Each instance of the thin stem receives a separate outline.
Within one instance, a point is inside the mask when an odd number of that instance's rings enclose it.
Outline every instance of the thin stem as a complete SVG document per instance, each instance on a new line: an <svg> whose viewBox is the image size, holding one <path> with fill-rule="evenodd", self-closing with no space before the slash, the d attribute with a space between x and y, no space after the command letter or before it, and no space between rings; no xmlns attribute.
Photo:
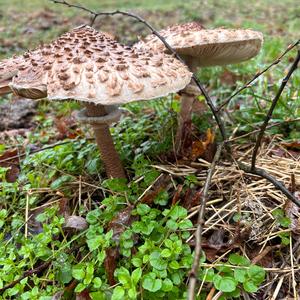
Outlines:
<svg viewBox="0 0 300 300"><path fill-rule="evenodd" d="M195 290L197 279L197 273L202 250L201 244L202 240L202 232L205 221L204 220L204 216L207 202L208 198L208 193L212 177L216 166L220 158L221 153L224 143L219 145L213 160L211 164L203 190L203 194L199 208L198 215L197 228L195 233L196 241L194 260L190 273L190 277L188 289L188 300L195 300Z"/></svg>
<svg viewBox="0 0 300 300"><path fill-rule="evenodd" d="M96 141L98 145L101 155L108 177L117 178L126 178L126 176L119 156L114 146L114 143L109 129L109 125L103 124L99 125L93 125L95 136ZM89 103L90 104L86 104L86 112L88 117L94 117L106 115L107 113L103 105L97 105Z"/></svg>
<svg viewBox="0 0 300 300"><path fill-rule="evenodd" d="M262 125L253 151L251 163L251 169L254 170L255 168L257 153L259 148L267 126L270 119L271 119L273 112L282 93L285 87L293 73L296 69L297 69L300 58L300 50L298 50L297 56L290 68L288 73L284 79L283 79L280 87L278 91L273 100L263 124Z"/></svg>
<svg viewBox="0 0 300 300"><path fill-rule="evenodd" d="M256 74L255 75L255 76L240 88L235 92L227 99L221 104L219 106L217 109L218 112L224 108L232 99L244 90L250 87L253 82L259 77L269 70L269 69L275 65L276 65L281 62L282 58L293 49L298 45L300 44L300 39L293 44L288 46L288 47L277 59L264 69Z"/></svg>

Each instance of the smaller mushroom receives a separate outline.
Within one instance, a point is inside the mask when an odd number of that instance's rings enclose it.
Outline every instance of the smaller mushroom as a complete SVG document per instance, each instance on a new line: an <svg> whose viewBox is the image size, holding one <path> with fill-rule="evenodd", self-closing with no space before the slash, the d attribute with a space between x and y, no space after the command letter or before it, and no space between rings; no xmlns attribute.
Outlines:
<svg viewBox="0 0 300 300"><path fill-rule="evenodd" d="M222 28L212 29L204 29L198 22L193 22L172 26L158 32L166 41L182 58L186 63L192 72L196 72L198 68L203 67L220 65L224 65L242 62L256 56L261 48L263 41L263 36L261 32L245 29L226 29ZM178 120L179 125L176 136L176 148L178 154L181 150L182 142L184 133L183 129L185 123L191 121L192 106L199 91L192 81L185 89L181 91L182 98L181 105L181 109ZM158 37L154 35L149 35L133 46L138 49L152 49L163 52L168 53L169 51Z"/></svg>
<svg viewBox="0 0 300 300"><path fill-rule="evenodd" d="M190 80L192 75L188 70L185 65L170 55L150 50L140 50L121 45L107 34L99 32L88 26L80 26L66 33L51 43L43 46L22 56L25 61L20 69L15 63L12 80L8 85L15 94L32 99L48 98L48 100L61 100L74 99L85 103L85 110L79 113L79 120L91 124L94 129L95 135L108 176L118 178L124 178L125 174L118 154L115 149L108 125L120 117L120 112L115 105L128 103L134 101L151 99L165 96L172 92L176 92L184 88ZM8 76L0 72L0 77L7 80Z"/></svg>

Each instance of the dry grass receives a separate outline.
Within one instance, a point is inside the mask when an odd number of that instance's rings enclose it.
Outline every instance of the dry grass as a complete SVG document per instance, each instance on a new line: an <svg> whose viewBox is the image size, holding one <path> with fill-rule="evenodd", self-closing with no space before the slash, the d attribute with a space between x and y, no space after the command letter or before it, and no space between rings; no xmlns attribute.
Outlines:
<svg viewBox="0 0 300 300"><path fill-rule="evenodd" d="M203 233L205 240L203 247L210 262L201 265L208 268L216 267L220 264L224 265L223 259L233 248L238 249L254 263L262 265L268 273L268 279L259 294L265 299L282 299L286 297L293 297L284 299L297 299L297 292L300 274L299 259L300 255L298 237L300 226L300 216L299 209L268 181L257 176L247 174L238 168L237 162L222 162L216 167L211 184L209 202L207 203L206 218ZM257 159L257 166L265 170L288 187L292 188L292 176L299 189L300 181L300 155L296 158L280 144L270 143L269 145L264 144ZM175 177L195 174L202 187L211 163L200 159L198 162L192 163L192 167L183 165L156 165L155 167ZM234 148L235 160L250 161L252 147L244 145ZM291 219L291 225L284 229L272 213L278 209L282 209ZM283 233L290 234L290 244L285 246L281 242L279 236ZM190 208L188 218L194 219L198 212L199 205ZM237 213L241 216L238 221L233 221ZM194 239L192 235L187 242L194 243Z"/></svg>

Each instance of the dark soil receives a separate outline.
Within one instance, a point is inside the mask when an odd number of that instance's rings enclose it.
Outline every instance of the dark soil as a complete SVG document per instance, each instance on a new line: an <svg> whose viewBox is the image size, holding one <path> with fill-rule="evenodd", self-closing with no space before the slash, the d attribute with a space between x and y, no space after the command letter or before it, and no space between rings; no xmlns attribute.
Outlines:
<svg viewBox="0 0 300 300"><path fill-rule="evenodd" d="M28 128L32 126L32 117L35 115L36 111L37 102L27 99L17 99L14 101L6 102L0 105L0 131L11 129Z"/></svg>

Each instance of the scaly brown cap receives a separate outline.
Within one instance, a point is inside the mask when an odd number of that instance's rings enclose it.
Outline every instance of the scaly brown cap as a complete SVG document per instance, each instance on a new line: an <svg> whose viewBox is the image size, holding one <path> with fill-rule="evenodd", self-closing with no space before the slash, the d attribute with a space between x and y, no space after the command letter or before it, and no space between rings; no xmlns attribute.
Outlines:
<svg viewBox="0 0 300 300"><path fill-rule="evenodd" d="M22 56L14 56L12 57L4 60L0 62L0 95L6 94L11 92L11 90L9 86L9 84L14 76L18 73L18 68L22 66L24 63Z"/></svg>
<svg viewBox="0 0 300 300"><path fill-rule="evenodd" d="M165 38L166 42L184 58L189 57L197 57L196 64L199 67L236 63L247 60L258 54L263 42L263 36L261 32L245 29L225 29L221 28L215 29L205 29L199 24L195 22L169 27L159 32L162 37ZM163 43L154 35L150 35L133 46L134 48L141 49L148 49L148 48L160 51L168 52Z"/></svg>
<svg viewBox="0 0 300 300"><path fill-rule="evenodd" d="M145 100L164 96L182 89L189 83L192 75L182 63L170 55L151 50L135 49L120 44L105 33L99 32L88 26L80 26L65 34L50 44L42 46L38 49L24 54L23 59L31 64L20 67L10 86L15 93L25 97L36 99L46 97L50 100L72 99L106 105L126 103L137 100Z"/></svg>

